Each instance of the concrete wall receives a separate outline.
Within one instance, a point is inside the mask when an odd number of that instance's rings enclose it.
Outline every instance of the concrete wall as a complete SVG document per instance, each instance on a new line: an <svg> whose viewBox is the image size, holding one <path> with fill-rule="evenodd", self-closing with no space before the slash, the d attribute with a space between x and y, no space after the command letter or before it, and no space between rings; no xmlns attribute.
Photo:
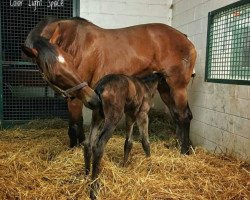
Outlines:
<svg viewBox="0 0 250 200"><path fill-rule="evenodd" d="M146 23L157 23L155 22L171 25L172 15L172 10L171 8L172 0L80 0L80 16L87 19L95 24L104 28L117 28ZM89 124L91 117L91 111L87 109L84 109L83 113L85 124ZM163 104L158 95L155 98L155 108L162 108Z"/></svg>
<svg viewBox="0 0 250 200"><path fill-rule="evenodd" d="M191 125L191 139L194 144L203 146L209 150L217 152L223 152L231 154L235 154L246 159L250 160L250 87L248 86L235 85L204 82L205 70L205 62L207 31L207 18L208 12L235 2L235 0L173 0L173 13L172 26L187 34L188 36L195 45L197 49L198 55L196 66L196 71L197 75L194 80L193 84L190 84L189 91L189 99L194 118Z"/></svg>
<svg viewBox="0 0 250 200"><path fill-rule="evenodd" d="M139 24L154 22L158 22L167 24L171 24L172 11L170 8L172 0L80 0L80 16L87 19L96 24L102 27L107 28L113 28L124 27Z"/></svg>

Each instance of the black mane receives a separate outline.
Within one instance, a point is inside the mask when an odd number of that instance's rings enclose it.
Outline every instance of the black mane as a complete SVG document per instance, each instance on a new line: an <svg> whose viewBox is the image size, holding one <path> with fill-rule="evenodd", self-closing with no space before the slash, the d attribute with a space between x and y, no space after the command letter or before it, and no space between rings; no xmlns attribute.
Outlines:
<svg viewBox="0 0 250 200"><path fill-rule="evenodd" d="M28 35L27 37L24 45L29 48L33 48L34 46L34 42L39 38L41 33L46 26L47 25L54 22L58 21L60 19L58 19L54 17L48 17L38 23L31 31Z"/></svg>
<svg viewBox="0 0 250 200"><path fill-rule="evenodd" d="M53 64L57 63L57 59L58 55L55 46L48 41L50 40L46 38L41 36L41 34L44 28L48 25L55 22L62 20L70 20L75 21L78 23L92 23L87 20L83 18L77 17L68 18L64 19L60 19L53 17L46 17L46 18L38 23L31 31L27 37L26 42L25 40L24 46L28 47L29 48L33 48L37 50L38 52L37 63L39 67L47 76L51 76L53 74L52 71Z"/></svg>
<svg viewBox="0 0 250 200"><path fill-rule="evenodd" d="M78 17L73 17L69 19L73 20L85 23L93 23L88 20L84 18Z"/></svg>
<svg viewBox="0 0 250 200"><path fill-rule="evenodd" d="M47 39L43 37L39 37L34 43L34 47L38 52L38 56L39 60L43 61L47 64L49 65L54 64L57 60L58 54L57 54L55 46L53 44L49 43L48 39Z"/></svg>
<svg viewBox="0 0 250 200"><path fill-rule="evenodd" d="M57 21L64 20L69 20L76 21L80 23L91 23L91 22L83 18L77 17L68 18L64 19L59 19L55 17L46 17L46 18L38 23L30 32L27 37L24 45L29 48L33 48L34 47L34 43L40 35L45 27L49 24Z"/></svg>

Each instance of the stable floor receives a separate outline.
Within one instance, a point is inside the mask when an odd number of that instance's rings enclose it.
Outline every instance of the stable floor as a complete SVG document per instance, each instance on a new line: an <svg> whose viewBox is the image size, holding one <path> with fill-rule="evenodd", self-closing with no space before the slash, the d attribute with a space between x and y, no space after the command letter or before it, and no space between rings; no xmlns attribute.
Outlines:
<svg viewBox="0 0 250 200"><path fill-rule="evenodd" d="M243 161L222 155L213 155L200 148L193 149L192 155L188 156L180 155L178 149L172 136L173 128L168 119L153 113L150 124L151 142L151 158L145 158L141 145L138 141L135 142L127 168L122 166L124 135L122 137L123 130L116 131L116 135L109 141L102 164L102 171L100 176L101 186L99 194L99 199L116 200L163 200L168 199L189 200L219 199L223 200L230 199L240 199L245 200L250 199L250 164ZM67 123L59 120L51 120L47 121L34 121L20 128L16 128L0 131L0 199L79 199L83 200L88 199L88 186L90 181L85 179L83 175L84 164L82 148L78 147L73 149L68 149ZM167 132L168 136L164 137Z"/></svg>

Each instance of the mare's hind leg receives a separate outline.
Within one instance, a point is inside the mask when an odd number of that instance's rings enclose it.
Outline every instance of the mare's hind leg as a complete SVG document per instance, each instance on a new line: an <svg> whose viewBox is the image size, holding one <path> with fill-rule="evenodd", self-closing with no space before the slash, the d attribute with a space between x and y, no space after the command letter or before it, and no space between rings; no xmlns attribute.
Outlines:
<svg viewBox="0 0 250 200"><path fill-rule="evenodd" d="M174 86L171 90L170 88L166 82L161 82L158 86L158 90L163 101L169 108L171 115L176 123L177 127L176 131L178 137L181 142L181 153L184 154L189 154L189 148L191 144L189 139L190 123L190 122L192 118L192 114L190 109L188 105L186 88L184 87L174 88Z"/></svg>
<svg viewBox="0 0 250 200"><path fill-rule="evenodd" d="M126 115L126 138L124 146L124 155L123 166L125 166L128 160L129 155L132 149L133 143L133 128L135 121L135 117L133 116Z"/></svg>
<svg viewBox="0 0 250 200"><path fill-rule="evenodd" d="M71 148L77 146L77 144L81 144L84 140L85 139L83 126L82 109L82 103L78 100L71 100L73 101L68 101L69 120L69 124L68 133L70 141L70 146Z"/></svg>
<svg viewBox="0 0 250 200"><path fill-rule="evenodd" d="M150 145L148 131L148 114L145 112L140 112L137 117L136 119L138 127L139 127L139 131L142 138L141 142L142 144L143 149L147 157L150 157Z"/></svg>

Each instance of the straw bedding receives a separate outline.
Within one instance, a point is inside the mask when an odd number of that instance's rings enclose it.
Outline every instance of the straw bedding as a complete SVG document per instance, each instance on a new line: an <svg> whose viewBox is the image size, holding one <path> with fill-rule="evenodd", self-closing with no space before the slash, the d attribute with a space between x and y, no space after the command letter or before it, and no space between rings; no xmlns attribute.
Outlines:
<svg viewBox="0 0 250 200"><path fill-rule="evenodd" d="M167 118L158 114L153 113L151 116L150 130L151 134L151 157L146 159L140 144L136 141L127 167L122 167L123 149L124 137L120 135L125 131L121 130L116 131L117 134L110 140L106 149L102 164L102 171L100 175L101 187L98 199L117 200L168 200L173 199L184 200L219 199L223 200L230 199L250 199L250 164L230 157L214 155L206 152L200 148L194 149L192 155L188 156L180 155L171 136L166 145L166 139L163 135L167 132L171 134L173 131L173 127ZM83 157L81 148L68 149L67 123L60 120L50 120L48 121L34 121L23 127L0 131L0 199L88 199L88 185L90 181L85 179L83 175Z"/></svg>

